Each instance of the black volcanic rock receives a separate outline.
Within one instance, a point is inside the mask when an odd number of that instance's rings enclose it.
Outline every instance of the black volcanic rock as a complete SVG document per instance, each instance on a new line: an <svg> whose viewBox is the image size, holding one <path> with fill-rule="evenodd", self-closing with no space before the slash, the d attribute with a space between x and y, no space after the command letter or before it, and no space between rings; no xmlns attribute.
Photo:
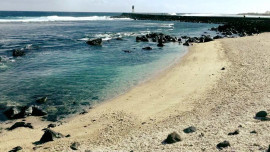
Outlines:
<svg viewBox="0 0 270 152"><path fill-rule="evenodd" d="M33 125L32 127L31 123L19 122L17 122L9 128L7 129L9 130L13 130L20 127L30 128L33 129Z"/></svg>
<svg viewBox="0 0 270 152"><path fill-rule="evenodd" d="M42 104L46 102L47 102L47 97L43 97L36 100L36 102L40 104Z"/></svg>
<svg viewBox="0 0 270 152"><path fill-rule="evenodd" d="M21 110L21 109L17 107L11 107L11 108L5 111L4 113L8 119L14 119L23 118L20 116Z"/></svg>
<svg viewBox="0 0 270 152"><path fill-rule="evenodd" d="M196 132L196 128L194 126L190 126L192 127L189 127L183 130L184 132L188 134L191 133Z"/></svg>
<svg viewBox="0 0 270 152"><path fill-rule="evenodd" d="M239 134L239 130L235 130L235 131L228 134L229 136L238 135Z"/></svg>
<svg viewBox="0 0 270 152"><path fill-rule="evenodd" d="M222 36L218 35L213 38L214 39L219 39L224 38Z"/></svg>
<svg viewBox="0 0 270 152"><path fill-rule="evenodd" d="M152 48L150 47L147 47L143 48L143 50L152 50Z"/></svg>
<svg viewBox="0 0 270 152"><path fill-rule="evenodd" d="M123 52L128 53L132 53L132 51L128 50L123 50Z"/></svg>
<svg viewBox="0 0 270 152"><path fill-rule="evenodd" d="M78 149L80 145L78 142L75 142L71 144L70 148L73 150L78 150Z"/></svg>
<svg viewBox="0 0 270 152"><path fill-rule="evenodd" d="M37 106L33 106L32 109L33 109L32 116L43 116L47 115L47 111L46 113L44 110Z"/></svg>
<svg viewBox="0 0 270 152"><path fill-rule="evenodd" d="M182 141L181 137L180 136L180 135L175 132L174 132L170 134L169 134L165 140L164 139L164 143L169 144L171 144Z"/></svg>
<svg viewBox="0 0 270 152"><path fill-rule="evenodd" d="M18 152L22 150L23 148L19 146L15 147L11 150L8 152Z"/></svg>
<svg viewBox="0 0 270 152"><path fill-rule="evenodd" d="M25 54L25 52L21 50L16 49L12 51L12 55L15 57L24 56Z"/></svg>
<svg viewBox="0 0 270 152"><path fill-rule="evenodd" d="M57 139L62 138L65 136L60 133L58 133L50 129L44 129L44 133L39 142L42 143L44 143L56 140Z"/></svg>
<svg viewBox="0 0 270 152"><path fill-rule="evenodd" d="M268 115L266 111L261 111L257 113L256 112L256 117L259 118L263 118L267 116Z"/></svg>
<svg viewBox="0 0 270 152"><path fill-rule="evenodd" d="M189 42L187 41L184 43L182 44L185 46L190 46Z"/></svg>
<svg viewBox="0 0 270 152"><path fill-rule="evenodd" d="M231 146L229 142L227 141L223 141L225 142L222 142L218 144L217 143L217 148L221 150L223 149Z"/></svg>
<svg viewBox="0 0 270 152"><path fill-rule="evenodd" d="M102 39L100 38L96 39L94 39L86 41L87 44L89 45L98 46L102 45Z"/></svg>

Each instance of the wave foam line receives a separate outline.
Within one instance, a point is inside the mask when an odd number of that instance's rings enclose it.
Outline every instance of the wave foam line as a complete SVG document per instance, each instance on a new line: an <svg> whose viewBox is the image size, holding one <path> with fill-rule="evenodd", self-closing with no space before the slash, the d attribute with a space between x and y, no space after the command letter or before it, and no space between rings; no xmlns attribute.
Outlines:
<svg viewBox="0 0 270 152"><path fill-rule="evenodd" d="M0 22L33 22L48 22L65 21L88 21L105 20L132 20L128 18L112 18L109 16L97 16L81 17L63 16L47 16L45 17L38 17L34 18L26 17L15 18L5 19L0 19Z"/></svg>

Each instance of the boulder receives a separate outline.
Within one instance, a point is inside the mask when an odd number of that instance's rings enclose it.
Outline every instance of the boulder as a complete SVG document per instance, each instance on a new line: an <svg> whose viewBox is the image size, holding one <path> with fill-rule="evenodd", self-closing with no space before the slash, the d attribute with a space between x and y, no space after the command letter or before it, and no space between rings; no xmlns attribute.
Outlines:
<svg viewBox="0 0 270 152"><path fill-rule="evenodd" d="M80 145L78 142L75 142L71 144L70 148L73 150L78 150L78 149Z"/></svg>
<svg viewBox="0 0 270 152"><path fill-rule="evenodd" d="M164 139L164 143L169 144L171 144L182 141L181 137L180 136L180 135L175 132L174 132L170 134L169 134L165 140Z"/></svg>
<svg viewBox="0 0 270 152"><path fill-rule="evenodd" d="M5 111L4 113L8 119L13 119L24 118L20 116L21 110L20 108L16 107L11 107L11 108Z"/></svg>
<svg viewBox="0 0 270 152"><path fill-rule="evenodd" d="M19 146L15 147L11 150L8 152L18 152L22 150L23 148Z"/></svg>
<svg viewBox="0 0 270 152"><path fill-rule="evenodd" d="M12 51L14 52L11 54L15 57L24 56L25 54L25 52L21 50L16 49Z"/></svg>
<svg viewBox="0 0 270 152"><path fill-rule="evenodd" d="M7 129L9 130L13 130L20 127L30 128L33 129L33 125L32 127L31 123L19 122L17 122L9 128Z"/></svg>
<svg viewBox="0 0 270 152"><path fill-rule="evenodd" d="M222 142L218 144L217 143L217 147L220 151L221 150L224 148L230 147L230 143L227 141L223 141L225 142Z"/></svg>
<svg viewBox="0 0 270 152"><path fill-rule="evenodd" d="M86 41L87 44L89 45L98 46L102 45L102 39L100 38L96 39L94 39Z"/></svg>
<svg viewBox="0 0 270 152"><path fill-rule="evenodd" d="M267 116L268 115L266 111L261 111L257 113L256 112L256 117L259 118L263 118Z"/></svg>
<svg viewBox="0 0 270 152"><path fill-rule="evenodd" d="M36 102L40 104L42 104L46 102L47 102L47 97L43 97L36 100Z"/></svg>
<svg viewBox="0 0 270 152"><path fill-rule="evenodd" d="M229 136L238 135L239 134L239 130L235 130L235 131L228 134Z"/></svg>
<svg viewBox="0 0 270 152"><path fill-rule="evenodd" d="M143 48L143 50L152 50L152 48L150 47L147 47Z"/></svg>
<svg viewBox="0 0 270 152"><path fill-rule="evenodd" d="M33 106L32 109L33 109L32 114L32 116L43 116L47 115L47 111L46 113L44 110L37 106Z"/></svg>
<svg viewBox="0 0 270 152"><path fill-rule="evenodd" d="M213 38L209 35L205 36L204 37L204 42L208 42L213 41Z"/></svg>
<svg viewBox="0 0 270 152"><path fill-rule="evenodd" d="M40 140L40 143L44 143L56 140L57 139L65 137L60 133L58 133L50 129L46 129L48 128L44 129L44 133Z"/></svg>
<svg viewBox="0 0 270 152"><path fill-rule="evenodd" d="M185 46L190 46L189 42L187 41L184 43L182 44Z"/></svg>
<svg viewBox="0 0 270 152"><path fill-rule="evenodd" d="M196 132L196 128L194 126L190 126L192 127L189 127L183 130L186 134L187 134L191 133Z"/></svg>

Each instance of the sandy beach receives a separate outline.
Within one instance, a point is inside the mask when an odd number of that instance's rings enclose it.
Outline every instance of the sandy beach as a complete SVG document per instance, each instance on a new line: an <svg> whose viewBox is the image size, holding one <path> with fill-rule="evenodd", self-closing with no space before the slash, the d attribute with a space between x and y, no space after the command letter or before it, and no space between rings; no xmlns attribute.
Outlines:
<svg viewBox="0 0 270 152"><path fill-rule="evenodd" d="M17 146L21 146L24 151L72 151L69 146L74 142L80 142L79 151L103 152L120 151L126 152L161 151L175 152L182 151L219 151L216 147L217 144L226 140L230 142L231 147L222 151L260 151L267 150L269 145L270 137L269 133L270 123L266 121L264 122L254 119L256 112L263 110L270 112L270 68L270 33L264 33L259 35L240 38L226 39L217 40L207 43L195 44L191 46L188 53L177 63L154 78L133 88L125 94L111 100L95 106L85 114L66 119L58 126L52 129L65 135L71 134L69 138L62 138L55 141L40 145L34 145L33 143L39 141L43 133L42 129L47 127L50 122L42 121L36 117L31 117L25 118L26 122L32 123L35 129L23 128L18 128L12 131L2 130L0 134L0 151L8 151ZM181 137L183 141L170 145L161 144L168 134L176 131ZM190 126L194 126L198 129L193 134L185 134L182 130ZM4 124L1 124L1 128L9 128L14 122L9 121ZM229 133L238 129L240 133L234 136L228 136ZM249 133L255 130L256 134Z"/></svg>

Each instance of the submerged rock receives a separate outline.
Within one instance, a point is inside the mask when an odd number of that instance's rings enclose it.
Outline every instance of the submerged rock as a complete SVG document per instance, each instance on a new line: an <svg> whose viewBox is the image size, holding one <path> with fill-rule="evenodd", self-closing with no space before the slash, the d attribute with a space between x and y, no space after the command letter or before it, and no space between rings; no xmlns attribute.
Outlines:
<svg viewBox="0 0 270 152"><path fill-rule="evenodd" d="M164 143L169 144L171 144L182 141L181 137L180 136L180 135L175 132L174 132L170 134L169 134L165 140L164 139Z"/></svg>
<svg viewBox="0 0 270 152"><path fill-rule="evenodd" d="M98 46L102 45L102 39L100 38L96 39L94 39L86 41L87 44L89 45Z"/></svg>
<svg viewBox="0 0 270 152"><path fill-rule="evenodd" d="M147 47L143 48L143 50L152 50L152 48L150 47Z"/></svg>
<svg viewBox="0 0 270 152"><path fill-rule="evenodd" d="M70 148L73 150L78 150L78 149L80 145L78 142L75 142L71 144Z"/></svg>
<svg viewBox="0 0 270 152"><path fill-rule="evenodd" d="M65 136L60 133L58 133L50 129L46 129L48 128L44 129L45 131L43 135L40 140L40 143L44 143L56 140L57 139L62 138Z"/></svg>
<svg viewBox="0 0 270 152"><path fill-rule="evenodd" d="M25 52L21 50L16 49L12 51L14 52L11 54L15 57L24 56L25 54Z"/></svg>
<svg viewBox="0 0 270 152"><path fill-rule="evenodd" d="M230 143L227 141L223 141L225 142L222 142L218 144L217 143L217 148L221 150L224 148L230 147Z"/></svg>
<svg viewBox="0 0 270 152"><path fill-rule="evenodd" d="M188 134L191 133L196 132L196 128L194 126L190 126L192 127L189 127L183 130L184 132Z"/></svg>
<svg viewBox="0 0 270 152"><path fill-rule="evenodd" d="M47 97L43 97L41 98L36 100L37 103L42 104L46 102L47 102Z"/></svg>
<svg viewBox="0 0 270 152"><path fill-rule="evenodd" d="M128 50L123 50L123 52L128 53L132 53L132 51Z"/></svg>
<svg viewBox="0 0 270 152"><path fill-rule="evenodd" d="M118 37L117 36L116 40L122 41L123 39L124 38Z"/></svg>
<svg viewBox="0 0 270 152"><path fill-rule="evenodd" d="M17 122L9 128L7 129L9 130L13 130L20 127L30 128L33 129L33 125L32 127L31 123L19 122Z"/></svg>

